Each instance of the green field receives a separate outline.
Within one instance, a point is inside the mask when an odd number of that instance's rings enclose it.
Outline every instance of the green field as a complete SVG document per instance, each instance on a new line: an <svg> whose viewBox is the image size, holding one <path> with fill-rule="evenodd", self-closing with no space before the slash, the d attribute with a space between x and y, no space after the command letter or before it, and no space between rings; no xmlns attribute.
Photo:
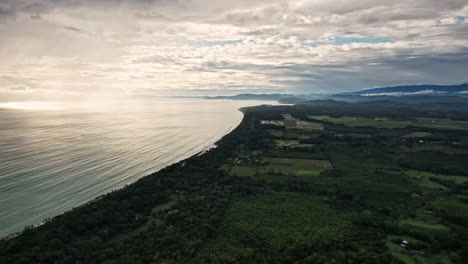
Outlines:
<svg viewBox="0 0 468 264"><path fill-rule="evenodd" d="M353 133L348 133L344 135L346 136L356 138L371 138L371 135L369 134Z"/></svg>
<svg viewBox="0 0 468 264"><path fill-rule="evenodd" d="M320 175L320 171L308 170L301 170L297 171L296 175L299 176L318 176Z"/></svg>
<svg viewBox="0 0 468 264"><path fill-rule="evenodd" d="M462 184L466 182L468 182L468 176L462 176L450 175L440 174L424 171L412 170L410 170L406 172L407 174L420 180L424 179L428 181L432 178L436 178L438 179L452 181L458 184Z"/></svg>
<svg viewBox="0 0 468 264"><path fill-rule="evenodd" d="M230 174L234 176L239 176L254 177L257 172L257 168L253 167L249 167L233 166L230 171Z"/></svg>
<svg viewBox="0 0 468 264"><path fill-rule="evenodd" d="M350 127L366 127L385 128L389 129L396 128L403 128L411 126L418 127L438 129L450 129L461 130L468 129L468 121L455 121L447 119L441 119L415 118L398 120L382 117L384 118L356 117L350 116L334 117L327 115L308 115L309 118L314 120L330 122L331 123L344 125Z"/></svg>
<svg viewBox="0 0 468 264"><path fill-rule="evenodd" d="M407 228L410 229L410 230L419 228L420 229L426 229L432 231L447 231L449 230L447 226L440 224L429 224L425 222L421 221L414 220L410 219L405 219L407 220L403 220L399 223L403 228Z"/></svg>
<svg viewBox="0 0 468 264"><path fill-rule="evenodd" d="M319 172L331 168L330 162L326 160L303 159L287 158L278 158L266 157L262 159L269 165L259 167L258 170L259 173L277 173L289 175L296 175L300 171L317 171Z"/></svg>
<svg viewBox="0 0 468 264"><path fill-rule="evenodd" d="M277 147L282 148L286 148L284 147L291 148L307 148L315 146L312 144L302 144L298 141L300 140L274 140L275 143Z"/></svg>
<svg viewBox="0 0 468 264"><path fill-rule="evenodd" d="M409 253L407 249L403 248L398 244L392 242L392 239L405 240L409 241L414 240L414 238L406 237L400 237L391 235L385 240L385 244L389 250L389 253L394 257L400 261L405 264L451 264L453 263L447 255L438 254L434 254L429 256L413 255Z"/></svg>
<svg viewBox="0 0 468 264"><path fill-rule="evenodd" d="M401 136L404 138L414 138L427 137L431 135L432 135L432 133L426 132L414 132Z"/></svg>
<svg viewBox="0 0 468 264"><path fill-rule="evenodd" d="M272 130L268 131L268 132L275 137L281 138L283 136L284 132L285 131L279 130Z"/></svg>
<svg viewBox="0 0 468 264"><path fill-rule="evenodd" d="M390 119L384 118L378 118L356 117L352 117L348 116L335 118L327 115L322 115L318 116L310 115L309 118L316 120L325 121L330 122L336 124L340 124L351 127L365 127L388 128L403 128L408 126L412 123L408 121L394 121Z"/></svg>

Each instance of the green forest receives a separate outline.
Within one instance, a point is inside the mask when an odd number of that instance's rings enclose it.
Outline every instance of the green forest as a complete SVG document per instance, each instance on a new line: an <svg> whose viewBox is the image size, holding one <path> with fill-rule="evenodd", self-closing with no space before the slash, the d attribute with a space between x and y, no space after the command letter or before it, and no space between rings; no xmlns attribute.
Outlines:
<svg viewBox="0 0 468 264"><path fill-rule="evenodd" d="M112 192L47 221L41 226L27 228L23 231L0 240L0 263L101 263L105 264L136 263L170 264L175 263L268 263L313 264L351 263L457 264L468 263L468 117L468 112L463 109L457 111L439 104L423 106L378 102L345 103L329 100L321 100L295 105L263 106L243 108L244 119L238 127L219 141L216 148L171 165L124 188Z"/></svg>

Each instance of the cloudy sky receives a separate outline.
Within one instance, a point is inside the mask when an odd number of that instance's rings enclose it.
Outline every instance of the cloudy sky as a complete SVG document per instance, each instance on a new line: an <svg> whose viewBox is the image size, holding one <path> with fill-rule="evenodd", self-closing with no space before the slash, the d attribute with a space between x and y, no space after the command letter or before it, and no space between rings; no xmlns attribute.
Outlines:
<svg viewBox="0 0 468 264"><path fill-rule="evenodd" d="M365 88L406 84L456 84L468 82L468 2L464 0L291 0L287 1L273 0L99 0L0 0L0 101L61 98L78 98L83 96L134 95L183 95L234 94L246 92L316 93L358 90Z"/></svg>

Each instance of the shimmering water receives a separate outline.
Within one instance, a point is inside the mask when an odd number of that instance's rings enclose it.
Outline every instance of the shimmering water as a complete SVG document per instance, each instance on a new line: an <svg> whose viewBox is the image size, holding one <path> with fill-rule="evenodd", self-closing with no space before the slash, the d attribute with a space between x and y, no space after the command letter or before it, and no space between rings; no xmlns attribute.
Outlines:
<svg viewBox="0 0 468 264"><path fill-rule="evenodd" d="M211 146L220 138L238 125L243 116L237 109L243 106L263 104L266 102L189 99L155 99L122 102L109 108L104 107L98 108L65 107L61 109L55 105L51 110L43 107L36 109L26 107L22 110L0 107L0 237L19 230L28 225L33 225L88 201L113 189L119 188L179 160L195 154Z"/></svg>

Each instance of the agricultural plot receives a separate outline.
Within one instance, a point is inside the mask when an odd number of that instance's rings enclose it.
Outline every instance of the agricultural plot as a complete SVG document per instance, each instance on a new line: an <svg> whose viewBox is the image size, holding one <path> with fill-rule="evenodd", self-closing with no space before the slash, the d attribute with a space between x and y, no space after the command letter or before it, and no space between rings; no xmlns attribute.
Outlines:
<svg viewBox="0 0 468 264"><path fill-rule="evenodd" d="M458 197L444 197L436 200L433 204L437 211L443 214L444 216L449 217L454 220L458 224L465 225L468 221L468 204L465 200Z"/></svg>
<svg viewBox="0 0 468 264"><path fill-rule="evenodd" d="M247 167L237 166L233 166L229 171L230 174L234 176L240 176L251 177L255 176L257 172L257 168L255 167Z"/></svg>
<svg viewBox="0 0 468 264"><path fill-rule="evenodd" d="M412 177L417 178L415 179L422 180L431 181L431 179L436 179L450 181L454 182L456 184L463 184L467 182L468 182L468 176L464 176L448 175L429 172L425 171L413 170L409 170L405 172ZM441 186L445 189L448 189L444 186ZM433 181L432 180L433 183L438 184Z"/></svg>
<svg viewBox="0 0 468 264"><path fill-rule="evenodd" d="M414 118L397 120L389 118L352 117L352 116L333 117L326 115L308 115L310 119L329 122L335 124L339 124L350 127L365 127L384 128L388 129L397 128L403 128L411 126L418 127L436 129L448 129L461 130L468 129L468 121L455 121L448 119L436 119L422 118L418 117Z"/></svg>
<svg viewBox="0 0 468 264"><path fill-rule="evenodd" d="M390 235L386 237L385 243L391 255L400 261L405 264L451 264L453 263L447 255L437 254L433 254L429 256L415 254L411 254L409 250L403 247L399 244L393 241L400 241L400 242L404 240L409 241L416 241L414 238L397 236Z"/></svg>
<svg viewBox="0 0 468 264"><path fill-rule="evenodd" d="M297 140L274 140L276 146L281 148L282 147L288 147L296 145L298 145L301 143Z"/></svg>
<svg viewBox="0 0 468 264"><path fill-rule="evenodd" d="M307 148L315 146L312 144L302 144L297 140L274 140L276 147L283 148Z"/></svg>
<svg viewBox="0 0 468 264"><path fill-rule="evenodd" d="M287 129L289 129L296 130L294 129L309 131L323 131L323 126L321 123L315 122L311 122L298 119L297 119L293 117L289 114L283 114L283 116L284 120L262 120L261 123L263 125L273 125L277 126L284 127Z"/></svg>
<svg viewBox="0 0 468 264"><path fill-rule="evenodd" d="M425 127L433 128L452 129L468 129L468 121L462 121L447 119L433 118L419 117L415 117L416 121L418 124L418 126Z"/></svg>
<svg viewBox="0 0 468 264"><path fill-rule="evenodd" d="M408 152L404 153L400 159L400 165L407 168L412 169L425 171L429 171L437 173L460 175L468 175L468 169L465 164L468 159L468 154L461 154L455 155L449 154L439 151L420 151L416 152Z"/></svg>
<svg viewBox="0 0 468 264"><path fill-rule="evenodd" d="M407 229L411 230L420 229L430 231L449 231L448 227L442 224L431 224L421 221L414 220L410 219L405 219L407 220L401 220L399 224L403 229Z"/></svg>
<svg viewBox="0 0 468 264"><path fill-rule="evenodd" d="M268 165L257 168L259 173L272 173L277 174L296 175L300 171L311 173L313 173L309 171L320 172L327 169L332 167L329 161L325 160L304 159L286 158L276 158L268 157L263 159Z"/></svg>
<svg viewBox="0 0 468 264"><path fill-rule="evenodd" d="M297 121L296 129L297 128L298 129L310 131L323 131L323 126L321 123L304 121L300 120L301 121Z"/></svg>
<svg viewBox="0 0 468 264"><path fill-rule="evenodd" d="M339 124L351 127L365 127L388 128L403 128L408 126L412 123L408 121L397 121L386 118L378 118L356 117L352 117L348 116L335 118L327 115L323 115L317 116L311 115L307 117L315 120L324 121L331 122L329 123Z"/></svg>
<svg viewBox="0 0 468 264"><path fill-rule="evenodd" d="M280 130L269 130L268 133L277 138L279 138L283 137L284 133L284 131Z"/></svg>
<svg viewBox="0 0 468 264"><path fill-rule="evenodd" d="M284 130L283 138L288 139L298 139L296 140L303 139L309 139L309 138L318 136L320 134L307 133L301 130L286 130L285 132Z"/></svg>
<svg viewBox="0 0 468 264"><path fill-rule="evenodd" d="M407 152L431 152L429 151L435 152L433 151L442 152L450 155L459 154L468 154L468 149L466 148L459 148L455 145L446 142L440 143L427 143L422 140L418 143L412 145L411 148L405 147L407 148L402 148L402 151Z"/></svg>
<svg viewBox="0 0 468 264"><path fill-rule="evenodd" d="M320 160L324 159L324 157L322 153L318 152L311 152L301 151L301 149L295 149L281 150L277 149L277 150L265 152L265 156L269 157L288 158L309 159Z"/></svg>
<svg viewBox="0 0 468 264"><path fill-rule="evenodd" d="M253 257L259 248L275 254L282 247L287 247L291 242L302 243L332 239L339 239L345 236L350 228L350 219L353 214L342 210L338 211L311 195L296 193L279 193L272 195L265 195L244 199L235 203L228 209L222 225L222 231L218 238L206 245L200 255L200 259L215 259L224 264L229 260L248 258Z"/></svg>
<svg viewBox="0 0 468 264"><path fill-rule="evenodd" d="M348 133L344 135L346 136L356 138L363 138L361 139L371 138L371 135L369 134L353 133Z"/></svg>
<svg viewBox="0 0 468 264"><path fill-rule="evenodd" d="M427 137L432 135L432 133L426 132L413 132L402 136L402 138L418 138Z"/></svg>

